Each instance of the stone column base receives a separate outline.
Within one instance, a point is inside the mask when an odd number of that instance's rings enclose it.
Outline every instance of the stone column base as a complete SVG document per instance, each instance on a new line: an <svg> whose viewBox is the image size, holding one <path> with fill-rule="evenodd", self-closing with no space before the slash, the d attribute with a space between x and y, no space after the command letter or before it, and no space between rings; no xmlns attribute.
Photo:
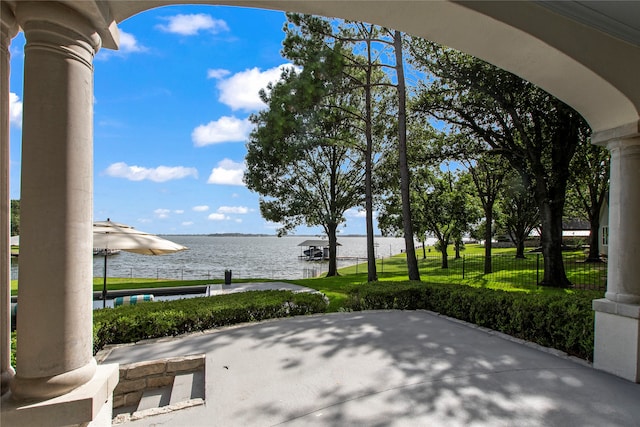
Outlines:
<svg viewBox="0 0 640 427"><path fill-rule="evenodd" d="M594 367L636 383L640 383L640 305L619 303L606 299L593 300L593 307L595 314Z"/></svg>
<svg viewBox="0 0 640 427"><path fill-rule="evenodd" d="M90 381L66 394L58 397L34 403L15 402L11 398L11 392L2 397L0 425L21 427L41 425L54 426L111 426L112 412L112 396L119 379L119 364L98 365L95 375Z"/></svg>

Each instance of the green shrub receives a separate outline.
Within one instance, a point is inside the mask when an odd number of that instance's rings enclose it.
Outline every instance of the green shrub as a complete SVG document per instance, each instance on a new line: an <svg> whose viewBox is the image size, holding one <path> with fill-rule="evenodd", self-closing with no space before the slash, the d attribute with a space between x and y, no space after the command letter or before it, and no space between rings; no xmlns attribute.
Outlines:
<svg viewBox="0 0 640 427"><path fill-rule="evenodd" d="M288 291L255 291L217 296L213 298L194 298L169 301L161 301L94 311L93 340L94 354L108 344L136 342L145 339L177 335L240 323L264 320L274 318L325 312L327 307L326 297L316 293L295 293Z"/></svg>
<svg viewBox="0 0 640 427"><path fill-rule="evenodd" d="M425 309L491 329L548 347L554 348L590 361L593 355L594 335L594 314L591 303L595 296L590 292L566 294L555 294L512 292L456 285L378 282L353 289L350 293L346 308L351 310L396 309L408 310Z"/></svg>

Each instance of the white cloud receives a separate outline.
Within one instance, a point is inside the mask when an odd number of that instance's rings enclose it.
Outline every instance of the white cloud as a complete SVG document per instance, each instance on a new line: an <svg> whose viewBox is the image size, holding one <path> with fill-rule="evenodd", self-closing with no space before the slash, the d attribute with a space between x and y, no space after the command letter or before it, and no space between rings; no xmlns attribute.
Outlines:
<svg viewBox="0 0 640 427"><path fill-rule="evenodd" d="M364 209L358 208L352 208L345 211L345 215L346 217L357 218L365 218L366 216L366 212Z"/></svg>
<svg viewBox="0 0 640 427"><path fill-rule="evenodd" d="M96 56L96 60L106 60L113 56L124 57L131 53L140 53L147 52L149 49L145 46L139 43L135 36L133 34L120 30L119 37L119 46L118 50L101 49Z"/></svg>
<svg viewBox="0 0 640 427"><path fill-rule="evenodd" d="M9 97L9 115L10 123L20 127L22 126L22 118L23 104L19 97L16 93L10 92Z"/></svg>
<svg viewBox="0 0 640 427"><path fill-rule="evenodd" d="M235 74L227 79L223 79L218 82L217 86L220 91L219 101L229 106L234 110L255 111L267 107L259 97L259 91L266 88L269 82L275 82L279 80L283 70L294 66L288 63L263 71L256 67Z"/></svg>
<svg viewBox="0 0 640 427"><path fill-rule="evenodd" d="M179 214L183 214L184 212L184 210L175 210L174 213Z"/></svg>
<svg viewBox="0 0 640 427"><path fill-rule="evenodd" d="M228 159L224 159L218 163L218 167L212 169L211 175L209 177L207 183L212 184L235 185L244 185L242 180L244 171L246 167L244 163L238 163Z"/></svg>
<svg viewBox="0 0 640 427"><path fill-rule="evenodd" d="M223 214L219 213L211 213L208 217L209 220L216 221L228 220L231 219L227 216Z"/></svg>
<svg viewBox="0 0 640 427"><path fill-rule="evenodd" d="M167 32L187 36L197 35L201 30L210 32L214 34L230 30L227 24L224 20L216 19L209 15L200 13L202 14L180 14L161 18L169 23L165 25L159 24L155 27L165 32Z"/></svg>
<svg viewBox="0 0 640 427"><path fill-rule="evenodd" d="M24 45L22 44L18 44L14 43L10 45L10 53L11 59L18 58L23 59L24 55L24 49L23 51Z"/></svg>
<svg viewBox="0 0 640 427"><path fill-rule="evenodd" d="M225 77L231 73L229 70L223 69L210 69L208 70L207 71L207 78L212 79L220 79Z"/></svg>
<svg viewBox="0 0 640 427"><path fill-rule="evenodd" d="M192 221L186 221L181 223L182 226L190 226L194 224L194 222Z"/></svg>
<svg viewBox="0 0 640 427"><path fill-rule="evenodd" d="M227 214L246 214L250 211L247 207L241 206L222 206L216 210L218 211L216 212Z"/></svg>
<svg viewBox="0 0 640 427"><path fill-rule="evenodd" d="M168 209L164 209L161 208L154 210L154 213L158 218L163 219L168 218L169 216L170 210Z"/></svg>
<svg viewBox="0 0 640 427"><path fill-rule="evenodd" d="M122 54L131 53L144 52L148 50L145 46L139 44L135 36L132 34L120 30L120 37L119 52L124 53Z"/></svg>
<svg viewBox="0 0 640 427"><path fill-rule="evenodd" d="M209 210L209 206L205 205L204 205L193 206L192 210L198 212L204 212Z"/></svg>
<svg viewBox="0 0 640 427"><path fill-rule="evenodd" d="M139 166L130 166L123 162L118 162L109 166L105 171L108 176L129 179L127 180L136 181L148 180L156 182L162 182L179 179L191 176L194 178L198 177L197 169L188 167L177 166L175 167L161 166L154 168L147 168Z"/></svg>
<svg viewBox="0 0 640 427"><path fill-rule="evenodd" d="M252 123L247 119L239 119L235 117L224 116L216 121L212 121L205 125L201 125L195 128L192 133L192 139L195 146L200 147L208 145L229 142L242 142L246 141L253 127Z"/></svg>
<svg viewBox="0 0 640 427"><path fill-rule="evenodd" d="M264 228L270 230L276 230L282 227L282 225L281 223L269 222L265 222L263 225Z"/></svg>

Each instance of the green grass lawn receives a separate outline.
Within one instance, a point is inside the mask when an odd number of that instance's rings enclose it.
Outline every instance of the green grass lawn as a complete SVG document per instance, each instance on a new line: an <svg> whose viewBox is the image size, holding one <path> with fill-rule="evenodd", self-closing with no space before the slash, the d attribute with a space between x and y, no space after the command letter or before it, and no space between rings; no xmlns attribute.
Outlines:
<svg viewBox="0 0 640 427"><path fill-rule="evenodd" d="M594 286L606 278L606 264L579 264L585 257L581 251L569 252L565 254L567 274L570 280L575 283L595 284L584 289L561 289L537 285L537 279L542 279L543 259L536 253L527 253L525 260L515 259L515 249L505 248L494 249L493 274L483 274L484 248L479 245L467 245L463 259L449 259L449 269L441 269L441 255L433 249L427 253L427 258L423 259L422 249L417 251L419 268L422 282L472 286L514 292L561 294L580 292L589 293L594 299L602 297L604 288ZM340 276L293 280L294 283L316 289L326 294L330 300L329 311L338 311L347 300L349 291L367 282L366 263L339 269ZM378 260L377 265L378 278L380 282L397 282L408 281L405 254L400 254L395 256ZM539 278L535 273L539 267Z"/></svg>

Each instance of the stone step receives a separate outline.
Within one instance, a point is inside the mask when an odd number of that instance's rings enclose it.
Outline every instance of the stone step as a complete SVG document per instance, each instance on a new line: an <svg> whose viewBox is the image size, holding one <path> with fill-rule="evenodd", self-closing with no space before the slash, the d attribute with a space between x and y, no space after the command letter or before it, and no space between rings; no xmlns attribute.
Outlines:
<svg viewBox="0 0 640 427"><path fill-rule="evenodd" d="M170 398L170 404L172 405L192 399L200 398L204 399L204 370L199 370L199 371L176 375L174 380Z"/></svg>
<svg viewBox="0 0 640 427"><path fill-rule="evenodd" d="M153 389L145 390L141 398L136 411L141 411L154 408L158 408L169 404L172 392L171 386L167 386L165 387L157 388Z"/></svg>

